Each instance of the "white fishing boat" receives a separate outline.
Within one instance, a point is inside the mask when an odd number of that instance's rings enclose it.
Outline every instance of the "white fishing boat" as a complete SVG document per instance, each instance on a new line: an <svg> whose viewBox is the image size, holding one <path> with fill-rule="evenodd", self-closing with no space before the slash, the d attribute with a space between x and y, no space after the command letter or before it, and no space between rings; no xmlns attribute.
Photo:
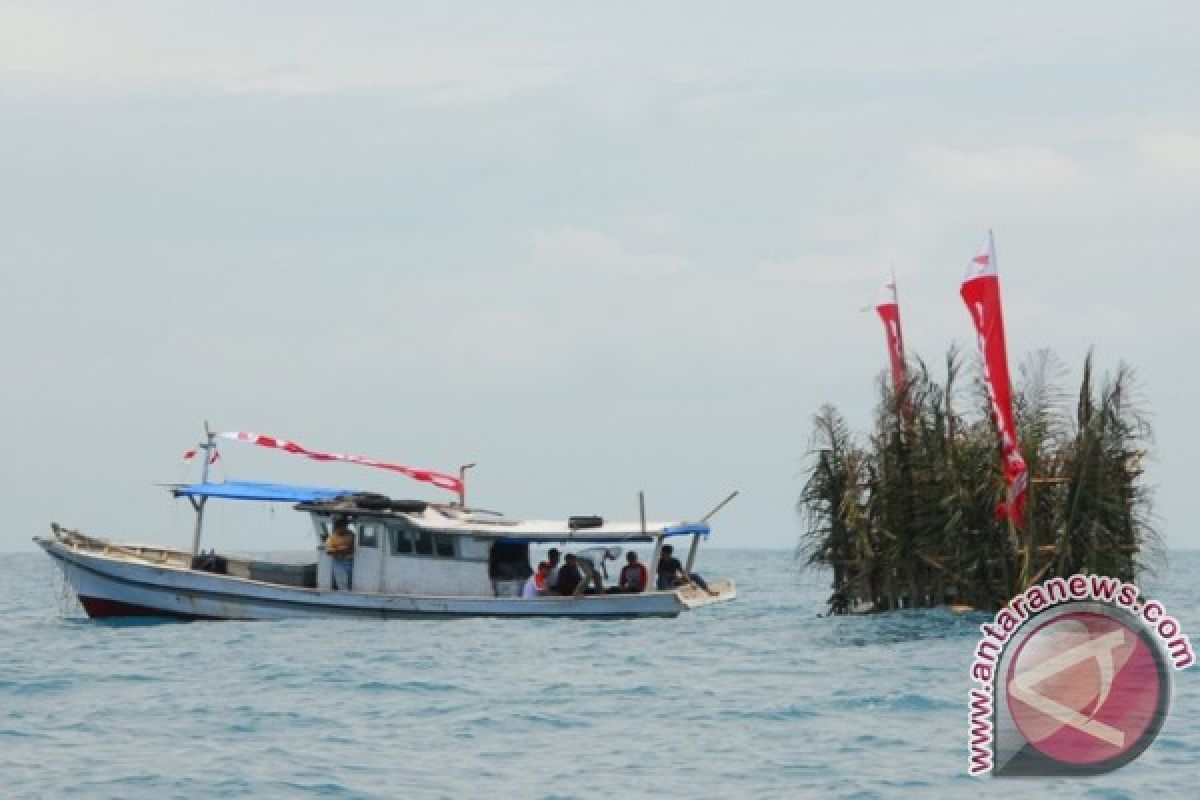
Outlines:
<svg viewBox="0 0 1200 800"><path fill-rule="evenodd" d="M394 501L382 495L351 490L236 481L211 482L207 478L217 435L212 434L199 446L205 453L204 477L199 483L169 485L174 496L188 498L197 512L192 550L113 541L52 524L50 536L34 539L55 561L89 617L158 616L192 619L275 619L320 616L396 617L537 616L600 617L669 616L736 597L733 581L712 580L705 589L693 583L658 589L652 577L665 543L677 537L690 543L683 574L692 574L700 542L711 534L708 520L724 503L700 521L646 522L612 522L593 516L554 521L525 521L467 507L460 479L424 470L411 471L416 477L459 492L459 502ZM270 561L200 550L205 504L214 499L288 504L309 517L316 547L307 563ZM653 548L647 565L652 576L644 591L522 596L522 587L533 572L531 548L555 544L566 551L588 545ZM334 587L334 560L325 546L335 521L345 521L354 537L350 589ZM289 442L259 437L282 449L320 460L345 460L379 467L383 462L307 451ZM410 469L383 465L398 472Z"/></svg>

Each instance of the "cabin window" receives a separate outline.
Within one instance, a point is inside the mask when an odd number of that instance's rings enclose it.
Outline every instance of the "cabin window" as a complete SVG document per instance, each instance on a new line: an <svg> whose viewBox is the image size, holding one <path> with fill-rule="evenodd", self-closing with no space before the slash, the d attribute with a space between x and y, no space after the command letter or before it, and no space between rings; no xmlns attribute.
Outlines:
<svg viewBox="0 0 1200 800"><path fill-rule="evenodd" d="M359 526L358 539L358 546L363 547L378 548L379 544L379 538L380 524L364 524Z"/></svg>
<svg viewBox="0 0 1200 800"><path fill-rule="evenodd" d="M413 530L397 527L389 527L388 531L391 553L395 555L409 555L432 556L442 558L455 558L457 554L456 540L460 537L449 534L434 533L422 530Z"/></svg>
<svg viewBox="0 0 1200 800"><path fill-rule="evenodd" d="M459 559L477 561L487 561L492 544L491 540L482 540L477 538L460 536L455 538L458 538Z"/></svg>
<svg viewBox="0 0 1200 800"><path fill-rule="evenodd" d="M407 530L394 528L389 531L391 539L391 549L392 553L398 555L411 554L414 552L413 543L410 532Z"/></svg>

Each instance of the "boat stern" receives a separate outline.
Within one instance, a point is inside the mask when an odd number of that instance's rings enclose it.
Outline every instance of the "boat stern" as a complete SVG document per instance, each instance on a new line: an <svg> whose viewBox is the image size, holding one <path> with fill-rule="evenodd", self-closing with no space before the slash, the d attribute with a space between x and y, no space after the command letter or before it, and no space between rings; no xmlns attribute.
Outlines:
<svg viewBox="0 0 1200 800"><path fill-rule="evenodd" d="M730 579L717 579L708 582L708 592L696 585L691 585L678 589L677 593L685 606L689 610L734 600L737 596L736 587L734 581Z"/></svg>

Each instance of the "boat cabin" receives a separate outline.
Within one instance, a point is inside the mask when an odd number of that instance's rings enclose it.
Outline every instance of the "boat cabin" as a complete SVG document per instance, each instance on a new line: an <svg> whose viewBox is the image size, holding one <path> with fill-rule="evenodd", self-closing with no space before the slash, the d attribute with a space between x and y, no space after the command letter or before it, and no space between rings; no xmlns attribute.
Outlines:
<svg viewBox="0 0 1200 800"><path fill-rule="evenodd" d="M666 537L691 536L686 569L691 571L700 538L706 538L711 530L706 523L658 522L613 524L594 516L571 517L566 520L517 521L494 512L412 500L394 500L383 495L346 489L322 489L261 483L225 482L173 486L174 494L190 498L197 507L197 527L202 519L203 501L210 497L294 503L294 508L310 516L315 536L314 562L292 567L200 553L197 533L192 568L273 583L325 590L334 590L333 558L326 553L326 543L336 520L345 519L355 540L350 590L356 593L445 597L518 597L533 568L530 557L530 545L558 545L568 550L594 544L629 546L640 543L654 545L654 556L646 567L651 570Z"/></svg>
<svg viewBox="0 0 1200 800"><path fill-rule="evenodd" d="M352 591L426 595L516 597L533 571L529 550L532 544L590 545L595 543L628 545L659 542L667 536L691 535L697 539L708 534L708 526L656 523L644 529L627 524L607 524L599 517L572 517L565 521L516 521L494 513L415 501L394 501L379 495L358 495L296 505L298 510L307 511L312 517L316 539L316 588L333 589L332 558L326 554L325 543L337 519L346 519L355 538Z"/></svg>
<svg viewBox="0 0 1200 800"><path fill-rule="evenodd" d="M340 513L311 512L316 535L316 588L332 589L332 558L324 551L335 517L345 517L355 538L352 579L353 591L398 594L460 594L470 596L484 596L498 594L494 584L529 577L528 546L500 548L513 551L500 560L494 557L495 542L460 532L434 531L417 526L400 514Z"/></svg>

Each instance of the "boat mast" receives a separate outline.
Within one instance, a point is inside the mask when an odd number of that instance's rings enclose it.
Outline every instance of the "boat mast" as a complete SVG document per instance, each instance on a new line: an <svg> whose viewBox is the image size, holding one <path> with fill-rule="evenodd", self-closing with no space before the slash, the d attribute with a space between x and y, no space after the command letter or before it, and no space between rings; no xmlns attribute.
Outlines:
<svg viewBox="0 0 1200 800"><path fill-rule="evenodd" d="M657 590L657 579L658 563L662 556L662 550L664 539L663 533L659 533L654 539L654 548L648 568L647 582L644 591ZM641 533L645 537L647 530L644 491L639 491L639 510Z"/></svg>
<svg viewBox="0 0 1200 800"><path fill-rule="evenodd" d="M211 429L207 420L204 422L206 441L197 446L203 453L203 461L201 483L207 483L209 468L215 448L215 434ZM196 517L194 529L192 548L192 555L196 557L199 553L205 505L207 498L202 495L198 500L194 500L193 504L196 511Z"/></svg>
<svg viewBox="0 0 1200 800"><path fill-rule="evenodd" d="M693 534L690 548L685 566L685 573L690 576L693 569L697 554L701 535L699 534ZM734 490L723 500L707 514L701 520L702 523L706 523L721 510L739 494L739 490Z"/></svg>
<svg viewBox="0 0 1200 800"><path fill-rule="evenodd" d="M458 471L459 475L459 488L458 490L459 500L458 504L460 508L466 509L466 492L465 483L467 470L476 466L476 463L468 463L460 466Z"/></svg>

